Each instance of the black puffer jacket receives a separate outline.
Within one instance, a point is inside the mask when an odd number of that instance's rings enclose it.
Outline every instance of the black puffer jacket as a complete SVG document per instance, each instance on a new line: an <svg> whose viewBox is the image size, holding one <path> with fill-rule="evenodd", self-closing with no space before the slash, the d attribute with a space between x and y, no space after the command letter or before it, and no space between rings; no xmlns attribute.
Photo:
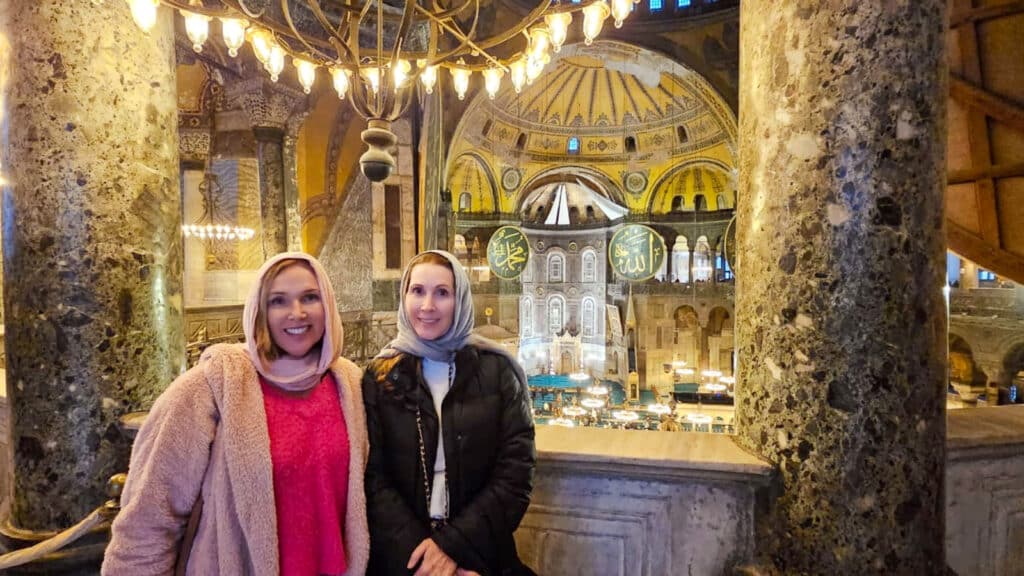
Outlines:
<svg viewBox="0 0 1024 576"><path fill-rule="evenodd" d="M474 570L483 575L530 574L518 559L513 534L525 513L530 500L535 462L534 430L527 384L518 380L507 357L467 346L455 355L455 380L442 405L445 458L449 488L449 522L431 537L462 568ZM403 575L413 573L405 568L410 555L423 539L431 536L416 420L416 406L420 408L429 483L433 481L432 471L437 449L438 421L429 389L422 377L421 359L403 354L397 362L375 361L367 367L363 383L370 447L366 476L367 508L371 539L370 575ZM382 380L377 375L388 369Z"/></svg>

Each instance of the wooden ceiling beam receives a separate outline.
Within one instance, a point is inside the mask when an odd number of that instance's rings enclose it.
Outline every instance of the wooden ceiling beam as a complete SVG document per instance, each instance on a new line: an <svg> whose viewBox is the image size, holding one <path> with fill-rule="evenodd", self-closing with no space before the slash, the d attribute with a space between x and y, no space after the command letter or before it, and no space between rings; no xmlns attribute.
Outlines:
<svg viewBox="0 0 1024 576"><path fill-rule="evenodd" d="M1002 97L971 83L958 75L950 74L950 94L955 100L964 105L981 111L990 117L999 121L1014 129L1024 132L1024 106L1006 98Z"/></svg>
<svg viewBox="0 0 1024 576"><path fill-rule="evenodd" d="M1019 283L1024 283L1024 257L993 246L977 235L962 226L946 219L947 247L954 252L1001 276L1008 278Z"/></svg>
<svg viewBox="0 0 1024 576"><path fill-rule="evenodd" d="M1020 163L1006 164L987 166L951 171L947 175L947 183L950 185L968 183L983 179L993 179L1015 177L1024 177L1024 162Z"/></svg>
<svg viewBox="0 0 1024 576"><path fill-rule="evenodd" d="M950 28L954 28L966 24L1004 17L1020 13L1024 13L1024 1L1019 0L1017 1L993 6L957 11L950 15Z"/></svg>

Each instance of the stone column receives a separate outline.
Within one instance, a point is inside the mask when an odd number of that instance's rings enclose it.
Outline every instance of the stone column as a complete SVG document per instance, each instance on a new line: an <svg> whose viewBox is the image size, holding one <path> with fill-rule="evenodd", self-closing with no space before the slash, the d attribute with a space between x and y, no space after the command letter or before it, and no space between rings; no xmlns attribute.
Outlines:
<svg viewBox="0 0 1024 576"><path fill-rule="evenodd" d="M942 290L945 274L944 217L947 76L945 54L946 0L778 2L746 0L741 4L739 267L737 296L738 368L737 418L739 443L778 466L780 493L758 522L759 562L767 573L862 574L943 574L945 569L943 496L947 323Z"/></svg>
<svg viewBox="0 0 1024 576"><path fill-rule="evenodd" d="M14 460L14 501L8 526L38 531L68 527L106 500L104 486L110 475L127 470L130 445L119 429L119 418L127 412L146 409L184 367L181 294L182 258L173 23L171 10L161 9L157 25L148 35L135 26L126 3L53 0L6 0L0 3L0 42L11 43L0 69L10 72L2 89L3 221L8 392L12 403Z"/></svg>
<svg viewBox="0 0 1024 576"><path fill-rule="evenodd" d="M256 141L262 224L264 258L287 250L289 233L287 229L288 213L286 201L284 151L286 129L289 119L305 100L301 92L273 83L261 76L232 85L228 90L228 98L236 100L249 117Z"/></svg>

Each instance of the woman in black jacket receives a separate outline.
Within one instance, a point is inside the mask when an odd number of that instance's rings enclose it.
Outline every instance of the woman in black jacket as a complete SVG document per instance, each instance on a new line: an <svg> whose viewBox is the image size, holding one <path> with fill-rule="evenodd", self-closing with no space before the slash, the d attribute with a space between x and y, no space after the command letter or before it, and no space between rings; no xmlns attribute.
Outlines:
<svg viewBox="0 0 1024 576"><path fill-rule="evenodd" d="M369 364L363 381L370 449L366 478L367 509L371 538L369 574L429 576L533 574L518 560L513 535L529 504L535 460L534 431L526 379L517 362L500 346L473 333L474 313L468 277L457 259L444 251L429 251L416 256L403 274L397 337Z"/></svg>

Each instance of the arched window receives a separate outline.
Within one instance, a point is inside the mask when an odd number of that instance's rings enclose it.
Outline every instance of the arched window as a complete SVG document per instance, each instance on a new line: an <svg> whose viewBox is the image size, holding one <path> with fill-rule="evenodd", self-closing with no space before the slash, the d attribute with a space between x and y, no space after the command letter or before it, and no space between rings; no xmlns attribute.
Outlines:
<svg viewBox="0 0 1024 576"><path fill-rule="evenodd" d="M520 310L520 335L524 338L533 336L533 320L532 299L528 297L524 297L521 301Z"/></svg>
<svg viewBox="0 0 1024 576"><path fill-rule="evenodd" d="M715 266L718 280L723 281L728 281L733 279L733 274L724 254L724 243L719 242L717 250Z"/></svg>
<svg viewBox="0 0 1024 576"><path fill-rule="evenodd" d="M580 150L580 142L578 137L574 136L569 138L567 148L567 154L578 154Z"/></svg>
<svg viewBox="0 0 1024 576"><path fill-rule="evenodd" d="M596 266L596 260L597 260L595 252L591 250L586 250L582 256L582 283L592 283L597 281Z"/></svg>
<svg viewBox="0 0 1024 576"><path fill-rule="evenodd" d="M706 236L700 236L695 245L693 261L693 276L695 281L707 281L711 279L712 272L711 249L708 240Z"/></svg>
<svg viewBox="0 0 1024 576"><path fill-rule="evenodd" d="M553 253L548 258L547 282L552 283L559 283L564 282L564 257L558 253Z"/></svg>
<svg viewBox="0 0 1024 576"><path fill-rule="evenodd" d="M464 212L470 211L471 207L471 194L468 192L462 192L459 196L459 211Z"/></svg>
<svg viewBox="0 0 1024 576"><path fill-rule="evenodd" d="M657 281L665 281L668 275L668 266L669 260L668 255L666 255L662 260L661 266L654 276Z"/></svg>
<svg viewBox="0 0 1024 576"><path fill-rule="evenodd" d="M678 125L676 130L678 142L681 143L686 143L688 140L688 134L686 128L682 125Z"/></svg>
<svg viewBox="0 0 1024 576"><path fill-rule="evenodd" d="M695 211L701 212L707 210L707 202L705 196L701 194L697 194L694 199L694 205Z"/></svg>
<svg viewBox="0 0 1024 576"><path fill-rule="evenodd" d="M483 128L481 132L482 135L487 136L489 132L492 125L492 121L491 119L487 119L483 126Z"/></svg>
<svg viewBox="0 0 1024 576"><path fill-rule="evenodd" d="M651 12L657 12L663 10L663 0L649 0L649 8Z"/></svg>
<svg viewBox="0 0 1024 576"><path fill-rule="evenodd" d="M454 254L459 255L463 255L467 254L468 250L464 235L458 234L454 235Z"/></svg>
<svg viewBox="0 0 1024 576"><path fill-rule="evenodd" d="M672 198L671 211L676 212L683 211L685 204L685 200L683 196L677 194Z"/></svg>
<svg viewBox="0 0 1024 576"><path fill-rule="evenodd" d="M635 137L631 136L627 136L624 141L624 145L626 153L631 153L636 152L636 141Z"/></svg>
<svg viewBox="0 0 1024 576"><path fill-rule="evenodd" d="M724 210L728 208L726 201L725 195L719 193L716 200L716 210Z"/></svg>
<svg viewBox="0 0 1024 576"><path fill-rule="evenodd" d="M677 237L672 250L672 264L671 268L672 272L671 279L674 282L687 283L690 281L690 272L689 268L690 252L687 240L684 236L680 235Z"/></svg>
<svg viewBox="0 0 1024 576"><path fill-rule="evenodd" d="M595 312L595 303L593 299L589 298L584 298L582 301L582 332L584 337L592 337L594 333L596 317Z"/></svg>
<svg viewBox="0 0 1024 576"><path fill-rule="evenodd" d="M565 301L559 296L552 296L548 301L547 309L548 323L548 333L553 336L558 334L563 330L565 314Z"/></svg>
<svg viewBox="0 0 1024 576"><path fill-rule="evenodd" d="M517 138L516 145L517 150L524 150L527 140L527 135L521 132Z"/></svg>

